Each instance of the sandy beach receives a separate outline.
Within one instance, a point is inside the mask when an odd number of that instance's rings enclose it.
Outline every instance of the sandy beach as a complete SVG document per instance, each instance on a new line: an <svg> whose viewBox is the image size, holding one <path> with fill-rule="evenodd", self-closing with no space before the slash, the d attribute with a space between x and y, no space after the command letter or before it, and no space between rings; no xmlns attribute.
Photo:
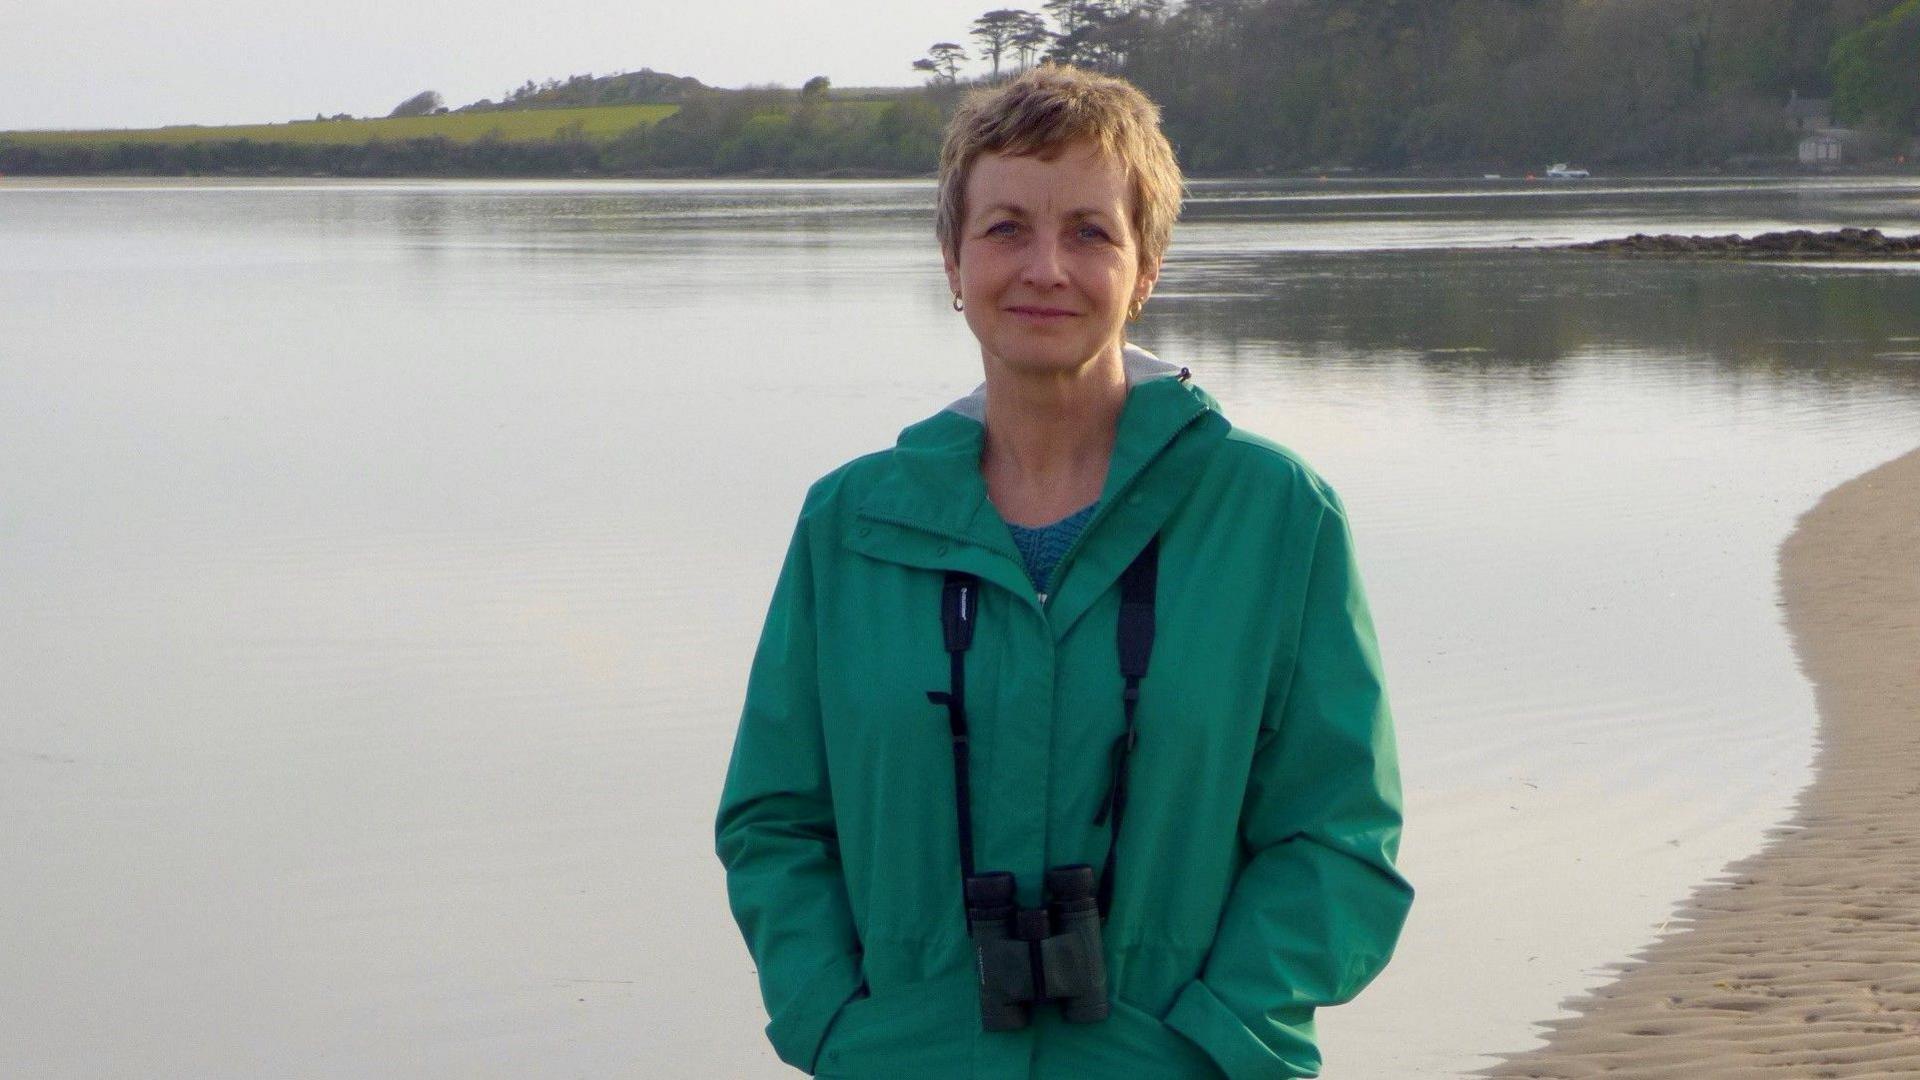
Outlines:
<svg viewBox="0 0 1920 1080"><path fill-rule="evenodd" d="M1920 449L1841 484L1804 515L1780 549L1778 577L1788 625L1802 668L1815 686L1820 718L1815 781L1801 794L1793 820L1773 831L1764 848L1695 891L1654 944L1623 965L1616 981L1567 1003L1577 1016L1550 1022L1546 1046L1513 1055L1480 1075L1508 1078L1577 1078L1920 1077Z"/></svg>

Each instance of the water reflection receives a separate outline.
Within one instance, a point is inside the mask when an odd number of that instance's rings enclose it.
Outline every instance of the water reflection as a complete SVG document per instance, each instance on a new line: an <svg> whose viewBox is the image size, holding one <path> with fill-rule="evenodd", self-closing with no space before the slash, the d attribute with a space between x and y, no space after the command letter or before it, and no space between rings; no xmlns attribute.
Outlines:
<svg viewBox="0 0 1920 1080"><path fill-rule="evenodd" d="M1438 369L1537 377L1567 357L1605 351L1704 361L1735 370L1798 373L1826 380L1869 378L1913 385L1917 372L1904 358L1920 337L1920 279L1896 267L1868 269L1675 260L1625 260L1562 252L1414 252L1385 257L1370 253L1282 254L1175 261L1166 274L1171 287L1156 297L1156 329L1172 338L1212 347L1258 343L1313 357L1358 359L1412 354Z"/></svg>

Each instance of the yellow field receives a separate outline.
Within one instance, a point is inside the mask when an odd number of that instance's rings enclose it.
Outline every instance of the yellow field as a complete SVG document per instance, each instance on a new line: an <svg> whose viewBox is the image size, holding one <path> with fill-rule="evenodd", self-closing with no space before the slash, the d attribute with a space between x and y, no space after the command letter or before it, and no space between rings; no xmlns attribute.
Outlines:
<svg viewBox="0 0 1920 1080"><path fill-rule="evenodd" d="M651 124L678 110L676 105L642 104L472 113L453 113L423 117L314 121L256 125L212 126L185 125L150 129L0 132L0 140L22 143L95 143L150 142L177 143L245 139L261 142L355 145L377 139L394 140L439 136L458 142L476 141L494 130L506 141L532 141L552 138L562 129L578 121L586 139L609 139L639 124Z"/></svg>

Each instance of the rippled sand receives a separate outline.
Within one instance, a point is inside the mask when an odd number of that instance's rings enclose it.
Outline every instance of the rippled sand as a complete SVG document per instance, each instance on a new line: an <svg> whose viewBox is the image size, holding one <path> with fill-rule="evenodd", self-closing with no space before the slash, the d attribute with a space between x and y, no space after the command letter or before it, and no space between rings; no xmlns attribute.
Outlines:
<svg viewBox="0 0 1920 1080"><path fill-rule="evenodd" d="M1837 487L1803 517L1780 551L1780 577L1790 630L1804 670L1815 683L1821 716L1816 780L1801 796L1796 817L1755 854L1696 892L1673 920L1671 931L1624 966L1617 981L1569 1004L1579 1015L1551 1023L1547 1046L1514 1056L1481 1074L1496 1077L1771 1078L1920 1077L1920 449Z"/></svg>

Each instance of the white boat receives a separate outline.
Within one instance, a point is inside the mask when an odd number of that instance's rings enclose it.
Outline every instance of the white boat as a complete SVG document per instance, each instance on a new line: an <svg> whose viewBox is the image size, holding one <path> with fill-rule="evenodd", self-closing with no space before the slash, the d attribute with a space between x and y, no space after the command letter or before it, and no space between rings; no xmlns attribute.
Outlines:
<svg viewBox="0 0 1920 1080"><path fill-rule="evenodd" d="M1570 168L1568 163L1554 163L1547 169L1545 174L1548 178L1569 179L1589 178L1591 174L1583 168Z"/></svg>

